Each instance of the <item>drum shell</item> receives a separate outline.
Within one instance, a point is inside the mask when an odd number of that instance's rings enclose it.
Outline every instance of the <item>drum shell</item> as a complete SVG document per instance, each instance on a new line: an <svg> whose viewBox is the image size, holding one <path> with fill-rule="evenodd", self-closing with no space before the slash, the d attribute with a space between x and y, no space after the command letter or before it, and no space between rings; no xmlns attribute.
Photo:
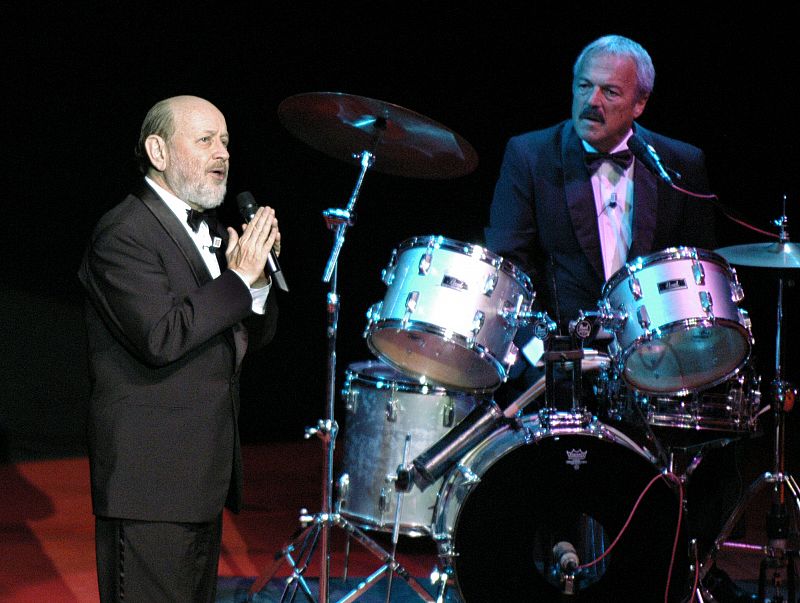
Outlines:
<svg viewBox="0 0 800 603"><path fill-rule="evenodd" d="M518 327L515 320L508 320L506 312L530 310L534 295L530 279L507 261L482 247L442 237L428 236L413 238L403 242L394 250L391 262L383 272L387 289L384 300L371 308L365 336L372 352L398 370L451 388L475 392L490 392L501 384L518 355L513 341Z"/></svg>
<svg viewBox="0 0 800 603"><path fill-rule="evenodd" d="M643 419L649 426L703 432L754 433L758 431L758 413L761 407L760 378L750 362L731 378L713 387L680 395L654 394L645 394L626 388L624 384L619 384L609 402L609 418L613 421L624 421L630 423L640 423Z"/></svg>
<svg viewBox="0 0 800 603"><path fill-rule="evenodd" d="M544 569L533 566L538 553L546 558L552 549L552 541L537 552L538 540L552 529L554 535L572 514L590 517L602 525L608 539L616 537L645 486L660 473L652 455L622 433L595 420L583 426L555 418L549 428L536 416L523 417L522 428L502 427L461 459L460 466L446 477L436 507L433 536L445 565L451 566L459 593L464 601L516 600L563 601L564 594L546 578ZM644 600L662 600L678 521L679 497L663 480L657 480L645 497L625 534L596 581L569 599L577 602L618 601L621 592L636 593ZM681 601L688 593L687 538L682 522L668 601Z"/></svg>
<svg viewBox="0 0 800 603"><path fill-rule="evenodd" d="M678 394L714 386L724 381L744 365L750 357L752 338L746 313L737 306L742 294L735 272L721 256L707 250L680 247L667 249L632 262L612 276L603 288L603 304L610 312L621 312L627 316L620 327L614 330L617 347L617 359L623 378L635 390L650 393ZM711 300L710 311L704 307L704 301Z"/></svg>
<svg viewBox="0 0 800 603"><path fill-rule="evenodd" d="M407 463L439 440L475 407L478 398L462 392L452 392L435 386L421 386L380 361L366 361L351 364L348 368L343 393L346 410L341 474L347 476L347 487L342 487L343 479L339 478L339 505L341 513L362 527L386 531L392 531L397 505L397 496L392 478L403 461L406 435L410 435ZM442 479L422 491L416 486L403 495L400 532L412 536L429 535L436 498Z"/></svg>

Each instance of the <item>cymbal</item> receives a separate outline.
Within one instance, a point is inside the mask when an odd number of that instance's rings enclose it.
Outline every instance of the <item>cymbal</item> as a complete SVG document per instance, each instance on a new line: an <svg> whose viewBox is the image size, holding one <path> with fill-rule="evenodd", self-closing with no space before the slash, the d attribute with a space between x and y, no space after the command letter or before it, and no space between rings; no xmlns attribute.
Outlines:
<svg viewBox="0 0 800 603"><path fill-rule="evenodd" d="M333 92L317 92L294 95L281 102L278 108L279 119L291 133L317 150L338 159L357 163L362 152L368 151L374 155L373 169L395 175L431 179L442 179L458 177L472 172L478 164L478 156L472 146L459 135L437 122L408 109L381 100Z"/></svg>
<svg viewBox="0 0 800 603"><path fill-rule="evenodd" d="M771 243L762 243L739 245L717 249L716 252L730 263L736 265L751 266L767 268L792 269L800 268L800 247L790 242L781 243L776 241Z"/></svg>

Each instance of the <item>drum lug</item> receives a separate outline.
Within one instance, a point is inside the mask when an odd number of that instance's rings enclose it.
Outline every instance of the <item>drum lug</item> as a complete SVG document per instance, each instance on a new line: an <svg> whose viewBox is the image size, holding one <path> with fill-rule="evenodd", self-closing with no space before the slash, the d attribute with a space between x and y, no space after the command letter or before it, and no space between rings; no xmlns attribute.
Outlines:
<svg viewBox="0 0 800 603"><path fill-rule="evenodd" d="M692 271L694 279L696 285L701 286L705 286L705 273L703 265L696 259L692 259Z"/></svg>
<svg viewBox="0 0 800 603"><path fill-rule="evenodd" d="M483 290L483 294L487 297L491 297L497 285L499 278L499 271L496 271L487 278Z"/></svg>
<svg viewBox="0 0 800 603"><path fill-rule="evenodd" d="M731 292L731 298L734 303L738 303L744 299L744 293L742 285L739 283L737 274L735 268L731 267L731 280L730 284Z"/></svg>
<svg viewBox="0 0 800 603"><path fill-rule="evenodd" d="M337 481L337 512L340 512L342 505L346 507L349 496L350 484L350 478L348 473L343 473Z"/></svg>
<svg viewBox="0 0 800 603"><path fill-rule="evenodd" d="M383 300L371 305L366 314L368 322L366 329L365 327L364 336L366 337L369 333L372 326L374 324L380 320L383 308Z"/></svg>
<svg viewBox="0 0 800 603"><path fill-rule="evenodd" d="M421 276L425 276L429 273L432 263L432 253L429 248L421 257L418 266L418 274Z"/></svg>
<svg viewBox="0 0 800 603"><path fill-rule="evenodd" d="M452 399L448 399L443 409L443 427L448 428L452 427L455 423L455 404Z"/></svg>
<svg viewBox="0 0 800 603"><path fill-rule="evenodd" d="M638 322L642 329L649 330L650 325L651 323L649 315L647 311L646 306L642 305L637 310L637 316Z"/></svg>
<svg viewBox="0 0 800 603"><path fill-rule="evenodd" d="M751 333L751 326L752 326L748 311L739 307L738 313L740 318L739 322L747 329L748 333Z"/></svg>
<svg viewBox="0 0 800 603"><path fill-rule="evenodd" d="M713 319L713 299L711 293L707 291L699 291L699 297L701 306L706 313Z"/></svg>
<svg viewBox="0 0 800 603"><path fill-rule="evenodd" d="M391 286L394 280L395 276L395 271L397 263L397 249L394 249L387 267L382 270L381 275L382 280L387 286Z"/></svg>
<svg viewBox="0 0 800 603"><path fill-rule="evenodd" d="M349 389L349 384L347 384L345 392L345 408L348 413L353 414L357 413L358 403L358 398L359 390L355 389Z"/></svg>
<svg viewBox="0 0 800 603"><path fill-rule="evenodd" d="M406 327L411 315L415 312L417 305L419 297L419 291L413 291L408 294L405 304L406 310L402 322L404 328Z"/></svg>
<svg viewBox="0 0 800 603"><path fill-rule="evenodd" d="M397 398L393 395L386 403L386 417L387 421L392 422L396 422L398 414L398 410L399 402Z"/></svg>
<svg viewBox="0 0 800 603"><path fill-rule="evenodd" d="M637 278L631 275L629 283L630 290L635 300L637 301L642 298L641 284Z"/></svg>
<svg viewBox="0 0 800 603"><path fill-rule="evenodd" d="M471 327L472 339L477 338L478 333L481 331L485 322L485 315L483 311L477 310L473 318Z"/></svg>
<svg viewBox="0 0 800 603"><path fill-rule="evenodd" d="M388 507L388 493L387 495L386 487L382 487L380 491L378 502L378 510L382 517Z"/></svg>

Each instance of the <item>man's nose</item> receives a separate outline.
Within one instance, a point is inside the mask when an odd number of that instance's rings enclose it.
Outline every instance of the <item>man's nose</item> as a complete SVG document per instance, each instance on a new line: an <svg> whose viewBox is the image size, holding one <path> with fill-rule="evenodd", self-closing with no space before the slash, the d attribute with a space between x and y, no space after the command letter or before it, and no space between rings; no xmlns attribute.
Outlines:
<svg viewBox="0 0 800 603"><path fill-rule="evenodd" d="M589 106L596 107L601 104L601 89L598 85L592 88L592 89L586 101Z"/></svg>
<svg viewBox="0 0 800 603"><path fill-rule="evenodd" d="M222 141L218 140L215 145L213 154L215 159L221 159L226 160L230 158L229 152L226 146Z"/></svg>

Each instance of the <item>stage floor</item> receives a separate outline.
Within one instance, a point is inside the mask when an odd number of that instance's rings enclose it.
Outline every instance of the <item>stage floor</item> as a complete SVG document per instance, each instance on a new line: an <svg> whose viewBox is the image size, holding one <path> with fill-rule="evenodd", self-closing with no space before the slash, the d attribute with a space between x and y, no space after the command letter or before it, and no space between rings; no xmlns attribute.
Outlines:
<svg viewBox="0 0 800 603"><path fill-rule="evenodd" d="M91 603L97 601L93 544L93 519L90 506L87 459L82 457L40 460L0 465L0 600L9 603L49 601ZM245 446L244 450L247 506L240 515L224 514L224 537L220 568L220 601L240 601L252 579L264 576L275 556L296 533L303 508L313 514L320 509L323 452L319 441L298 441ZM436 548L431 538L402 536L398 544L397 561L429 589L429 575L436 565ZM721 551L717 563L740 583L751 588L757 578L761 556L758 552ZM744 538L749 542L764 543L764 523L768 497L760 495L746 511ZM380 568L383 561L356 542L352 543L348 567L349 577L364 577ZM333 528L331 542L331 576L341 577L344 567L345 538L342 529ZM762 459L754 457L742 477L745 484L763 470ZM371 532L375 542L386 549L392 546L389 533ZM306 577L313 578L319 575L319 559L312 558ZM381 585L362 599L369 602L384 590ZM285 562L276 574L276 578L289 575ZM396 601L407 600L399 588ZM266 590L260 601L268 601Z"/></svg>

